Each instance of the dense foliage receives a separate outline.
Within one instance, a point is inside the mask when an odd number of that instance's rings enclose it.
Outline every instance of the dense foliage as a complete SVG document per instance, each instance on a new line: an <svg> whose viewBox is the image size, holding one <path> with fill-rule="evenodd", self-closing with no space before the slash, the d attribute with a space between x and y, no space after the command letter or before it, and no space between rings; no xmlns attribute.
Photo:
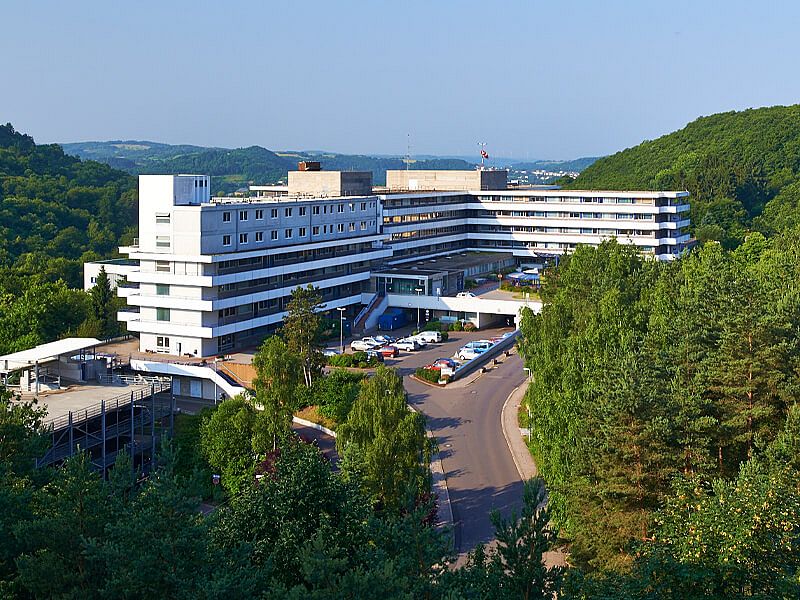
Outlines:
<svg viewBox="0 0 800 600"><path fill-rule="evenodd" d="M119 243L134 236L137 198L133 178L100 163L79 160L66 154L56 145L36 145L31 137L17 132L8 124L0 127L0 354L21 350L71 334L102 337L113 335L118 329L114 313L117 307L116 298L111 297L106 280L91 297L76 288L82 288L82 262L112 254Z"/></svg>
<svg viewBox="0 0 800 600"><path fill-rule="evenodd" d="M80 267L83 255L106 256L113 252L124 237L132 237L136 222L137 199L134 178L95 161L83 161L65 154L59 145L37 145L31 137L15 131L11 124L0 126L0 265L7 267L15 265L22 270L42 259L46 262L58 258L74 261ZM75 287L80 287L81 280L68 279L67 283Z"/></svg>
<svg viewBox="0 0 800 600"><path fill-rule="evenodd" d="M33 469L33 458L41 453L41 412L31 405L11 403L9 395L0 388L0 548L0 596L19 598L142 598L378 598L407 599L498 598L522 594L526 598L551 598L558 589L559 572L543 570L540 560L552 541L547 528L547 512L538 509L544 494L540 482L527 484L525 505L519 517L509 520L494 517L500 542L496 550L478 549L462 568L447 570L452 561L447 534L429 525L430 502L403 510L374 510L372 498L362 493L358 473L334 473L317 448L287 437L275 453L263 447L254 456L252 440L269 438L241 400L226 400L214 412L222 417L201 416L200 422L235 425L238 432L228 448L232 456L225 459L224 435L197 435L197 420L176 440L180 451L165 443L158 458L158 469L142 480L123 451L104 482L82 455L72 458L62 468ZM179 466L181 453L190 452L197 467L203 453L226 460L241 485L212 506L201 506L204 470L187 471ZM191 440L199 441L201 447L191 450Z"/></svg>
<svg viewBox="0 0 800 600"><path fill-rule="evenodd" d="M699 240L719 240L729 248L741 243L748 229L755 228L767 233L778 231L798 222L800 167L800 105L786 107L780 106L717 114L700 118L678 131L600 159L583 171L571 186L576 189L599 189L630 190L643 189L690 190L692 225Z"/></svg>
<svg viewBox="0 0 800 600"><path fill-rule="evenodd" d="M541 315L525 314L520 349L533 376L526 399L532 415L531 447L551 492L550 501L556 521L571 542L573 562L597 568L624 568L630 563L632 542L652 537L654 511L672 496L676 478L698 485L715 477L725 482L737 476L744 461L756 456L780 432L800 386L797 333L800 329L800 295L795 284L800 274L800 237L796 234L767 239L753 233L736 251L726 252L717 244L708 244L673 264L645 261L629 248L609 241L598 248L580 247L547 278L541 292L545 305Z"/></svg>

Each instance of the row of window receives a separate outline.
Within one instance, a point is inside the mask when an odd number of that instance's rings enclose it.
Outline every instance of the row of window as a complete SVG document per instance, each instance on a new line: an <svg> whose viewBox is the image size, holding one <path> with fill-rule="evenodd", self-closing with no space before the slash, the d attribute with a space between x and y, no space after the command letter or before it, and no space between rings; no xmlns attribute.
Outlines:
<svg viewBox="0 0 800 600"><path fill-rule="evenodd" d="M346 230L344 223L336 224L336 232L340 233L356 231L356 223L352 222L348 224ZM245 232L239 234L239 244L242 245L248 244L250 240L249 233ZM286 228L284 231L284 239L293 239L294 235L294 228ZM322 226L322 234L334 233L334 224ZM222 240L223 246L231 246L232 235L222 235ZM260 243L264 241L264 232L255 232L255 243ZM307 234L307 227L301 227L297 229L299 238L305 238ZM273 229L270 233L270 240L279 240L279 232ZM368 227L368 221L361 221L359 225L361 231L366 231ZM312 235L316 236L320 234L320 226L312 226ZM369 224L374 227L374 221L370 221Z"/></svg>
<svg viewBox="0 0 800 600"><path fill-rule="evenodd" d="M479 201L492 202L537 202L558 203L587 203L610 204L627 204L650 205L657 204L653 198L631 198L609 197L569 197L547 196L494 196L478 195ZM684 204L684 199L674 199L673 204ZM666 206L670 204L670 199L657 199L666 202ZM657 205L661 206L660 201Z"/></svg>
<svg viewBox="0 0 800 600"><path fill-rule="evenodd" d="M341 213L345 213L345 204L341 203L337 205L315 205L311 207L313 215ZM249 221L250 210L238 210L238 215L239 221ZM375 202L360 202L360 210L365 212L368 208L375 208ZM232 211L222 211L222 222L230 222L232 218ZM285 207L283 210L284 217L294 217L294 207ZM264 220L264 209L255 209L254 211L256 220ZM279 208L270 208L270 218L275 219L279 217ZM307 207L301 205L298 209L298 216L307 216ZM352 202L348 204L350 213L356 211L356 203Z"/></svg>

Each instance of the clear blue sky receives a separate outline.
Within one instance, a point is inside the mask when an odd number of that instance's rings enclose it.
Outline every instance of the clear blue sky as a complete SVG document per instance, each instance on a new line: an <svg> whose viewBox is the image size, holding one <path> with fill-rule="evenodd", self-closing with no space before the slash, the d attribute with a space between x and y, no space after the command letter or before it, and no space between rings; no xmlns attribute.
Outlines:
<svg viewBox="0 0 800 600"><path fill-rule="evenodd" d="M328 149L342 152L405 154L408 132L414 154L476 154L478 141L486 141L490 154L522 158L568 158L609 153L676 129L698 116L721 111L800 102L800 78L797 74L799 3L738 1L468 1L442 0L362 1L141 1L137 2L4 0L0 9L4 26L0 41L3 90L0 96L0 117L43 142L130 139L235 147L256 144L275 149Z"/></svg>

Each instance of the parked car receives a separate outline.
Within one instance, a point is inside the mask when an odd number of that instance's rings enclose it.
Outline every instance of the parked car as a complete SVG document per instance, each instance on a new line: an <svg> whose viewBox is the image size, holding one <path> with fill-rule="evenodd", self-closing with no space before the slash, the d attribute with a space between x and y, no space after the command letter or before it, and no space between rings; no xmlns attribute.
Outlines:
<svg viewBox="0 0 800 600"><path fill-rule="evenodd" d="M467 343L463 348L479 349L482 351L488 350L487 349L492 346L492 342L489 340L476 340Z"/></svg>
<svg viewBox="0 0 800 600"><path fill-rule="evenodd" d="M371 350L366 350L365 353L366 354L368 358L374 358L380 362L384 362L384 358L382 354L374 349L369 349Z"/></svg>
<svg viewBox="0 0 800 600"><path fill-rule="evenodd" d="M441 332L437 331L422 331L414 337L425 341L428 343L440 343L442 340L442 336Z"/></svg>
<svg viewBox="0 0 800 600"><path fill-rule="evenodd" d="M486 350L477 348L461 348L458 352L457 356L461 360L465 361L469 361L474 359L481 355Z"/></svg>
<svg viewBox="0 0 800 600"><path fill-rule="evenodd" d="M405 339L411 339L416 340L420 347L424 347L429 343L423 338L419 337L419 333L415 335L411 336Z"/></svg>
<svg viewBox="0 0 800 600"><path fill-rule="evenodd" d="M443 368L457 369L457 364L453 359L449 358L438 358L429 365L424 368L434 370L440 370Z"/></svg>
<svg viewBox="0 0 800 600"><path fill-rule="evenodd" d="M396 341L393 345L400 350L411 352L419 350L421 347L418 340L414 338L404 338Z"/></svg>
<svg viewBox="0 0 800 600"><path fill-rule="evenodd" d="M474 293L467 291L463 291L456 294L457 299L458 298L472 298L476 297Z"/></svg>
<svg viewBox="0 0 800 600"><path fill-rule="evenodd" d="M327 357L336 356L342 353L339 350L331 348L327 348L322 351L323 356Z"/></svg>
<svg viewBox="0 0 800 600"><path fill-rule="evenodd" d="M351 342L350 346L352 351L365 351L373 349L382 345L381 343L370 337L366 337L359 340L355 340Z"/></svg>
<svg viewBox="0 0 800 600"><path fill-rule="evenodd" d="M397 338L392 336L386 335L377 335L379 336L374 336L374 338L373 339L384 344L392 344L397 341Z"/></svg>
<svg viewBox="0 0 800 600"><path fill-rule="evenodd" d="M387 345L374 349L384 357L393 358L397 357L399 355L399 351L397 347L393 345Z"/></svg>

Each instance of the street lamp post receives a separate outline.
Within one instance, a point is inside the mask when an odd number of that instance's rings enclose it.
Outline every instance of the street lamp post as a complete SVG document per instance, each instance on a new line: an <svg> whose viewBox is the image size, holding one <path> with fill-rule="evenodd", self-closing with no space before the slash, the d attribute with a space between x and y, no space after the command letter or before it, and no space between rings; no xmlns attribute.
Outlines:
<svg viewBox="0 0 800 600"><path fill-rule="evenodd" d="M418 288L415 288L415 292L417 292L418 296L418 307L417 324L417 328L418 332L420 328L420 308L421 310L420 302L419 298L421 297L421 293L424 289L420 287L416 287Z"/></svg>
<svg viewBox="0 0 800 600"><path fill-rule="evenodd" d="M343 354L344 352L343 331L344 317L344 313L347 307L337 307L337 309L340 313L340 349Z"/></svg>

